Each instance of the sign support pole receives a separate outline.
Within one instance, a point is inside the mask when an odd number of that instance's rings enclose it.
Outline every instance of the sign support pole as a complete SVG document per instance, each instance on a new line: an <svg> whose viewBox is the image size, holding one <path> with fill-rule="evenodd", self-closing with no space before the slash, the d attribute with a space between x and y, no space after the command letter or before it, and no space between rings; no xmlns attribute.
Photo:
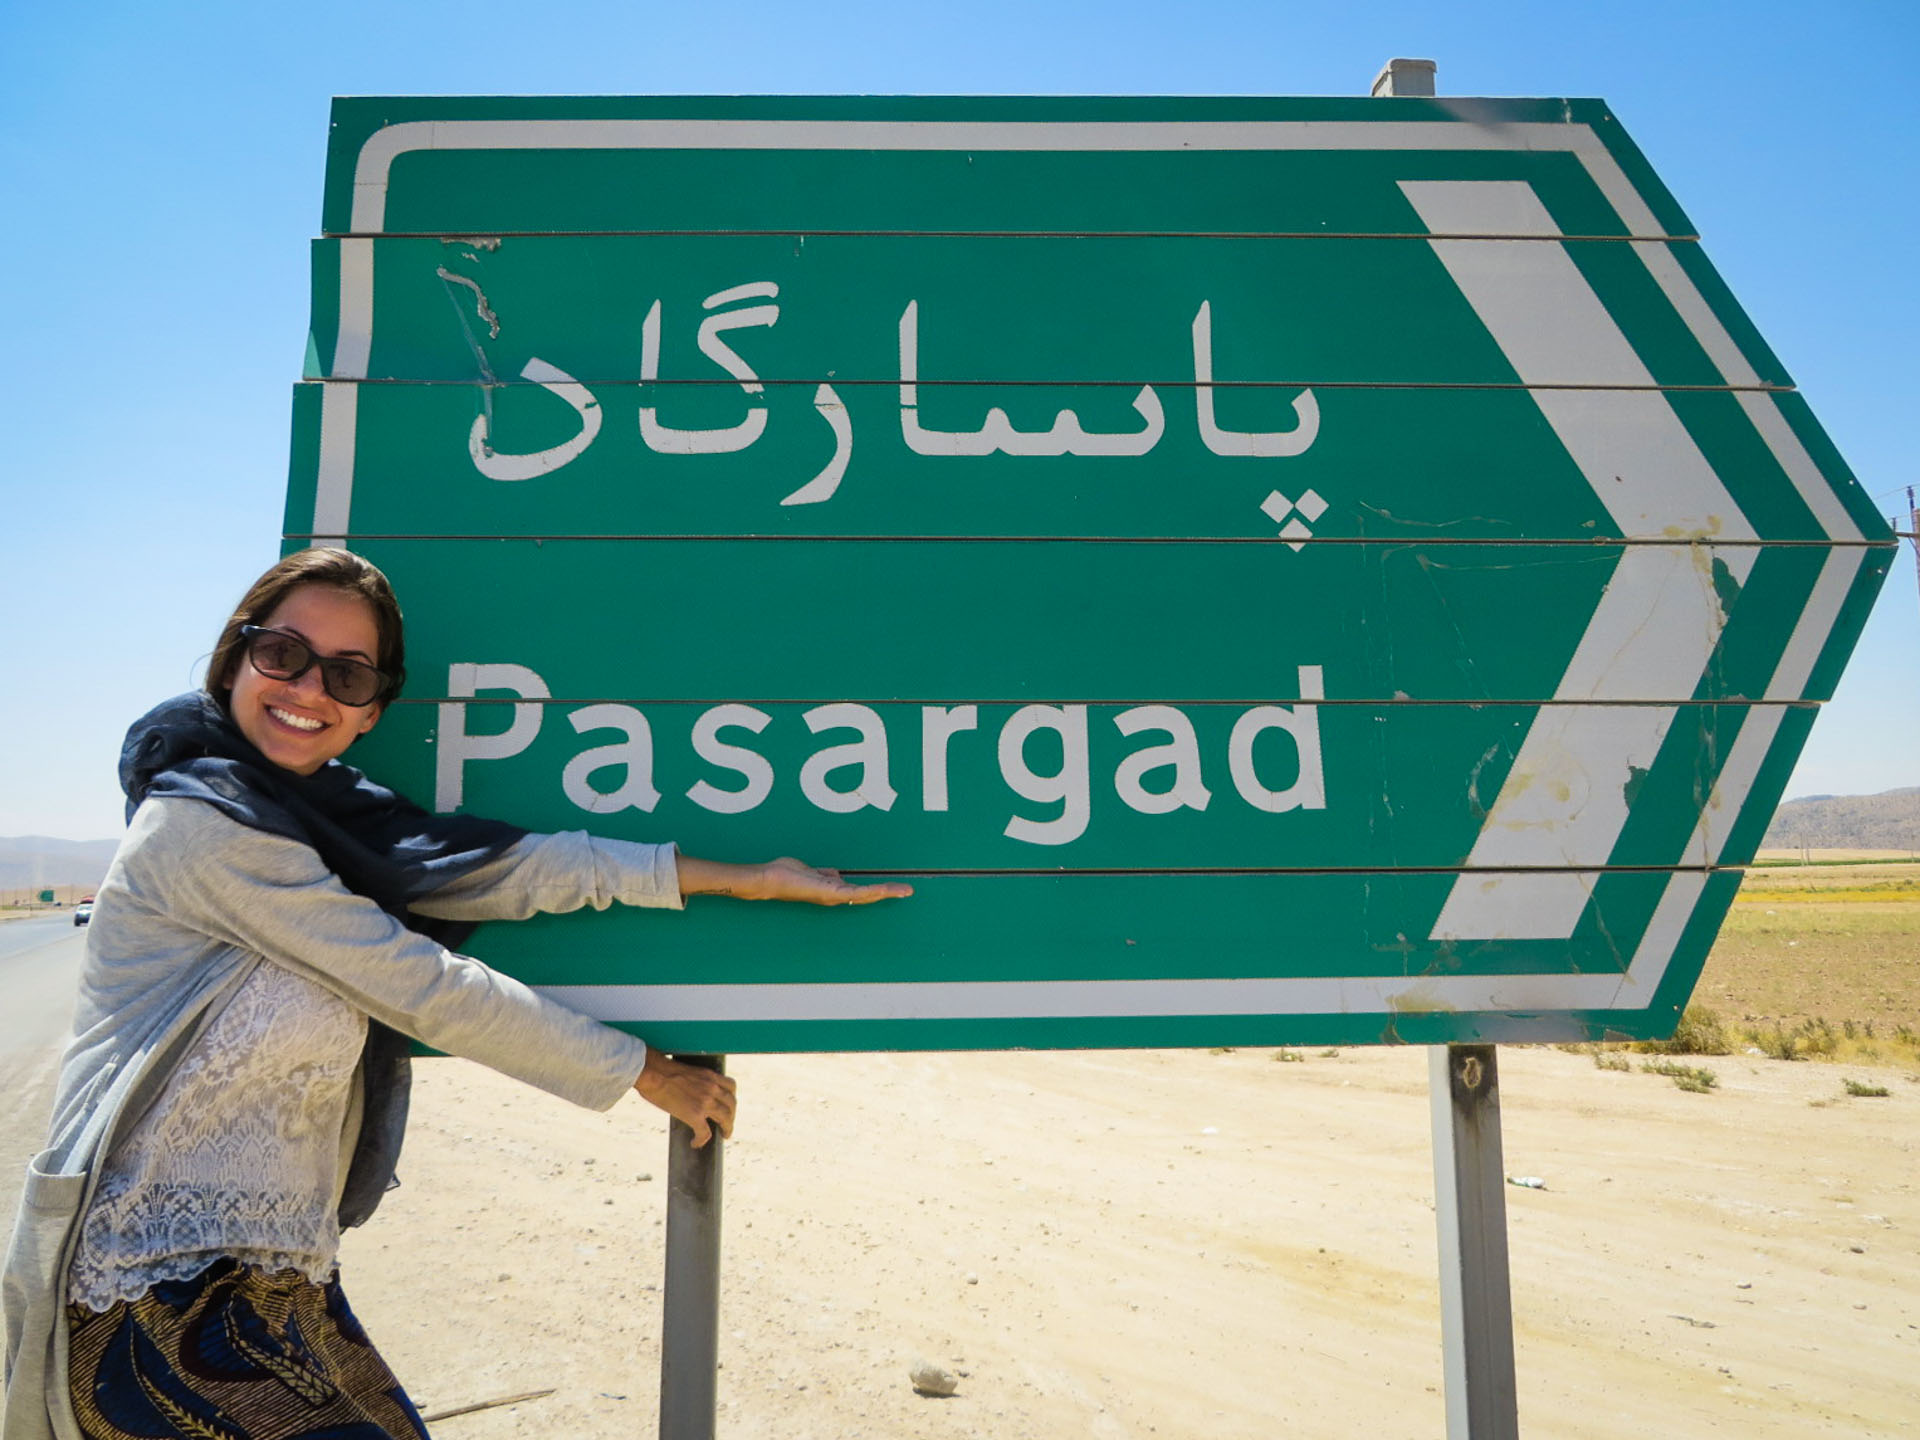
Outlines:
<svg viewBox="0 0 1920 1440"><path fill-rule="evenodd" d="M1496 1046L1455 1044L1430 1049L1430 1083L1440 1267L1444 1380L1448 1440L1518 1440L1517 1406Z"/></svg>
<svg viewBox="0 0 1920 1440"><path fill-rule="evenodd" d="M694 1149L692 1129L676 1119L670 1123L667 1214L665 1222L663 1319L659 1424L659 1440L712 1440L715 1436L723 1142L716 1131L705 1146ZM724 1055L678 1055L678 1061L724 1073Z"/></svg>
<svg viewBox="0 0 1920 1440"><path fill-rule="evenodd" d="M1430 1088L1441 1292L1444 1390L1448 1440L1518 1440L1517 1405L1496 1050L1492 1045L1451 1044L1430 1049ZM1373 96L1434 96L1437 66L1430 60L1395 58L1383 66L1370 89Z"/></svg>

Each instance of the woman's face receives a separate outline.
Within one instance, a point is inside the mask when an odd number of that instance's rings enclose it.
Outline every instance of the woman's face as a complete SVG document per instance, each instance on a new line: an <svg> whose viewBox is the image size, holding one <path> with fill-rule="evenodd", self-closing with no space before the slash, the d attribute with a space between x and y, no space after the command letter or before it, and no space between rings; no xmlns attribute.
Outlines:
<svg viewBox="0 0 1920 1440"><path fill-rule="evenodd" d="M242 734L275 765L306 776L344 753L356 737L371 729L379 717L380 706L349 707L327 695L317 663L293 681L275 680L258 673L242 652L236 663L231 689L231 714ZM373 608L360 596L327 586L306 584L290 592L262 625L298 636L320 657L346 657L377 665L379 637Z"/></svg>

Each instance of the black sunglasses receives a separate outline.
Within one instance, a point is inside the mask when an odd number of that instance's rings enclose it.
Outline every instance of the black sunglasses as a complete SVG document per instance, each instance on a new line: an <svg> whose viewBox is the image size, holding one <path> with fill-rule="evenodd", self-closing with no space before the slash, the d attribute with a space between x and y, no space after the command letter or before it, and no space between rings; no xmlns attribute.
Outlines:
<svg viewBox="0 0 1920 1440"><path fill-rule="evenodd" d="M289 682L296 681L317 663L325 692L340 704L362 708L377 701L389 689L389 677L373 666L351 658L318 656L303 639L289 633L253 625L244 625L239 632L245 641L248 661L256 672L268 678Z"/></svg>

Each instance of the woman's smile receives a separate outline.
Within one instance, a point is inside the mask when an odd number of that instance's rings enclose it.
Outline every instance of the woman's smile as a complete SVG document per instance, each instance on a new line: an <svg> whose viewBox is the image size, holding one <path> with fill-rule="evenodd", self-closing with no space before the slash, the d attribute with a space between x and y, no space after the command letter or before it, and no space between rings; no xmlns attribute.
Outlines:
<svg viewBox="0 0 1920 1440"><path fill-rule="evenodd" d="M298 730L319 730L326 722L287 710L283 710L277 705L269 705L266 712L281 723Z"/></svg>
<svg viewBox="0 0 1920 1440"><path fill-rule="evenodd" d="M325 722L317 718L297 715L286 709L270 704L267 708L268 714L282 723L298 730L309 732L323 728Z"/></svg>

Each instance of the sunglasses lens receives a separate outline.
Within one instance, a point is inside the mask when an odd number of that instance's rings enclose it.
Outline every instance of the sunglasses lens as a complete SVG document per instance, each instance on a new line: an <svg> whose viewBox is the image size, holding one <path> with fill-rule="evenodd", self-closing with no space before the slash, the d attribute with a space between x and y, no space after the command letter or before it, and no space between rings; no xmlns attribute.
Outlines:
<svg viewBox="0 0 1920 1440"><path fill-rule="evenodd" d="M273 678L285 679L305 670L310 662L310 652L305 645L290 637L269 632L254 635L249 652L250 660L256 669Z"/></svg>
<svg viewBox="0 0 1920 1440"><path fill-rule="evenodd" d="M381 687L381 676L372 667L356 662L342 660L322 661L322 673L328 693L339 703L357 707L369 704L378 697Z"/></svg>
<svg viewBox="0 0 1920 1440"><path fill-rule="evenodd" d="M373 704L386 688L386 677L371 665L350 659L316 657L308 646L296 637L269 630L259 630L251 636L247 654L254 669L272 679L297 680L318 661L322 683L327 693L339 703L357 707Z"/></svg>

